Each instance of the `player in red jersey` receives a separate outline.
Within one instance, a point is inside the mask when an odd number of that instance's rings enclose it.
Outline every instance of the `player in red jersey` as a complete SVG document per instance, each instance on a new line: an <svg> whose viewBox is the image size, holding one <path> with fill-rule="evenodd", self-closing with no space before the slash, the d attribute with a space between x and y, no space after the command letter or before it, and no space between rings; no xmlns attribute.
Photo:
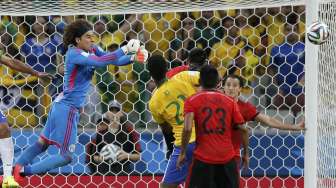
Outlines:
<svg viewBox="0 0 336 188"><path fill-rule="evenodd" d="M194 160L190 169L186 183L186 187L196 187L239 188L239 178L234 159L235 153L232 143L231 130L235 128L239 130L246 135L248 133L247 129L241 126L245 121L239 111L237 103L230 97L217 90L216 87L219 82L219 75L216 69L210 65L206 65L201 68L200 77L201 90L197 93L186 100L184 108L185 118L184 129L182 135L181 153L178 159L177 166L179 168L185 159L187 145L190 139L193 122L195 122L196 136L196 147L193 153Z"/></svg>
<svg viewBox="0 0 336 188"><path fill-rule="evenodd" d="M187 65L184 65L176 67L170 70L166 73L166 77L169 78L170 78L179 73L183 71L188 71L186 70L193 71L199 71L200 67L204 65L205 64L207 60L207 56L205 51L203 49L197 48L195 48L191 50L188 56L187 63Z"/></svg>
<svg viewBox="0 0 336 188"><path fill-rule="evenodd" d="M234 98L238 105L240 111L246 123L247 122L252 121L256 121L261 123L269 127L283 130L300 131L305 129L304 120L296 125L282 123L282 122L265 114L259 113L254 105L248 102L245 102L239 99L239 97L241 90L244 85L244 81L240 76L234 75L229 75L224 78L222 84L224 89L224 93ZM238 165L240 164L240 153L241 139L240 132L233 130L232 140L235 151L235 159ZM248 163L249 157L248 155L242 155L242 159L245 164Z"/></svg>

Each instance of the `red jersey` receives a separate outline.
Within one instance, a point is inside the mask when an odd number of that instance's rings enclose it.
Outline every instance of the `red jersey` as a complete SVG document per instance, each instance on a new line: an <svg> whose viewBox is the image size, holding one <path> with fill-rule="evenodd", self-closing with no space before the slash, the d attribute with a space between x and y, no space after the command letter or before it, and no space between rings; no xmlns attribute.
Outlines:
<svg viewBox="0 0 336 188"><path fill-rule="evenodd" d="M166 73L166 76L168 79L179 73L183 71L185 71L189 70L189 66L187 65L181 65L183 66L179 66L174 68L170 70Z"/></svg>
<svg viewBox="0 0 336 188"><path fill-rule="evenodd" d="M259 113L256 108L255 106L248 102L244 102L240 100L237 102L239 109L245 121L245 123L250 121L254 121L255 118ZM232 142L235 150L236 156L236 157L240 157L241 136L241 134L239 130L233 130L232 133Z"/></svg>
<svg viewBox="0 0 336 188"><path fill-rule="evenodd" d="M185 101L184 108L185 114L193 111L196 131L196 147L194 151L194 157L201 161L213 164L224 164L230 161L234 157L235 153L232 143L231 135L233 131L232 130L234 126L245 122L239 111L238 105L233 99L218 91L202 91L190 97Z"/></svg>

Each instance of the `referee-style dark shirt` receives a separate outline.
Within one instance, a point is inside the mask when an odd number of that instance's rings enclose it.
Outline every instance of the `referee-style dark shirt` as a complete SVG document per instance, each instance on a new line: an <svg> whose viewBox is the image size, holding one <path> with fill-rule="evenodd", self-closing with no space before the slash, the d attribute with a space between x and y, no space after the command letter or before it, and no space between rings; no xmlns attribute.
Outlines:
<svg viewBox="0 0 336 188"><path fill-rule="evenodd" d="M96 175L122 175L129 174L133 171L130 160L117 161L111 164L109 164L106 160L101 163L94 162L93 157L94 155L98 155L102 148L107 144L114 144L118 146L128 153L140 153L141 149L139 141L139 136L138 134L129 123L124 123L126 124L120 126L119 130L115 133L111 133L107 129L97 133L96 138L96 144L91 147L89 152L91 156L91 162L89 165L92 173Z"/></svg>

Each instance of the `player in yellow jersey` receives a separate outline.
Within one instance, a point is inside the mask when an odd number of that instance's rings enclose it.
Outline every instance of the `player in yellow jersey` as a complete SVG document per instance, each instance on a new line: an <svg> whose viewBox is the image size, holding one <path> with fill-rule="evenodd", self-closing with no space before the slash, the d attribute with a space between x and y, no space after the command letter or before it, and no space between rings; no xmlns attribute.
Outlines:
<svg viewBox="0 0 336 188"><path fill-rule="evenodd" d="M188 146L187 161L181 169L176 168L177 157L179 156L181 141L181 134L183 130L184 124L183 112L184 106L184 100L195 93L197 88L194 86L198 84L199 76L199 72L195 71L185 71L177 74L169 80L165 76L168 70L166 61L161 55L155 55L150 57L147 65L151 76L155 82L157 87L154 91L152 97L149 102L149 108L152 114L153 118L160 126L164 135L169 135L172 131L175 139L173 152L169 159L169 160L161 186L164 188L174 188L185 181L188 172L188 168L191 162L192 154L195 144L194 145L195 137L195 131L193 130L190 142Z"/></svg>

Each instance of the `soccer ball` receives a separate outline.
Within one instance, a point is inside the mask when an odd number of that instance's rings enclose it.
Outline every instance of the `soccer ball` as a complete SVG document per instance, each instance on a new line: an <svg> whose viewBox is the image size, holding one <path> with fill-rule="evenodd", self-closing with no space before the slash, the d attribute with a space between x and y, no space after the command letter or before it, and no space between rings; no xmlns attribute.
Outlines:
<svg viewBox="0 0 336 188"><path fill-rule="evenodd" d="M106 145L102 148L100 152L100 156L102 156L104 160L104 161L108 161L110 163L116 162L118 154L120 153L121 149L120 147L114 144L108 144Z"/></svg>
<svg viewBox="0 0 336 188"><path fill-rule="evenodd" d="M329 29L327 25L325 23L321 22L315 22L309 26L307 32L307 36L309 41L314 44L319 45L320 45L326 42L328 37L329 37Z"/></svg>

